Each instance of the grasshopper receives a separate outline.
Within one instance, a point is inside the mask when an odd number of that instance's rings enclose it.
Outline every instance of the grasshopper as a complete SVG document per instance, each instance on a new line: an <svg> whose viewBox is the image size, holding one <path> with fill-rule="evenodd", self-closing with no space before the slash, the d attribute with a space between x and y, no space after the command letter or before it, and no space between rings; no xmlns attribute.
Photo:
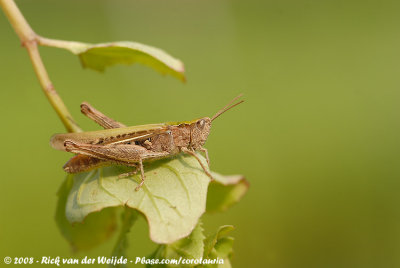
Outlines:
<svg viewBox="0 0 400 268"><path fill-rule="evenodd" d="M189 121L142 125L129 127L106 116L85 102L81 104L81 112L104 128L104 130L78 133L55 134L51 139L50 143L53 148L64 151L70 152L76 154L63 167L66 172L71 173L77 173L87 171L99 167L112 164L116 164L135 167L134 171L122 174L118 177L130 176L137 173L140 168L141 176L141 181L135 190L139 190L144 183L145 178L144 173L143 162L147 162L174 156L182 152L191 155L196 158L199 163L206 174L212 179L212 176L194 151L198 150L205 153L207 164L210 164L208 152L203 146L205 143L210 132L212 121L228 110L243 102L243 100L235 103L234 102L243 95L239 95L213 116L211 118L205 117Z"/></svg>

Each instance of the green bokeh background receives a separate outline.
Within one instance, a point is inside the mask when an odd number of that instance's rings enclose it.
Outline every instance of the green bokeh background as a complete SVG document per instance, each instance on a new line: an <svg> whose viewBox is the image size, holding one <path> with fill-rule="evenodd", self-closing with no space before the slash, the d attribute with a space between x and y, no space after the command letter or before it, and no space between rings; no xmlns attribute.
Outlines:
<svg viewBox="0 0 400 268"><path fill-rule="evenodd" d="M400 136L400 1L361 1L353 0L303 1L153 0L149 1L107 0L25 0L17 2L31 25L38 33L48 37L94 43L121 40L137 41L164 49L185 63L188 81L185 85L170 77L163 77L149 68L137 65L112 67L103 74L81 68L77 58L65 51L41 47L42 56L54 84L75 118L84 129L93 130L99 128L79 113L79 104L86 100L108 115L129 125L191 119L211 115L240 92L244 92L246 103L216 120L207 144L213 169L224 174L245 174L252 186L243 200L224 214L208 215L204 219L206 232L210 233L220 225L231 224L236 226L233 267L308 267L400 267ZM0 14L0 88L1 152L0 207L0 264L4 257L74 256L55 225L56 192L65 175L61 167L70 155L53 150L49 145L50 135L65 130L41 91L27 55L5 17ZM149 240L146 221L140 220L130 234L130 257L145 256L155 247ZM75 256L109 255L115 238L93 250Z"/></svg>

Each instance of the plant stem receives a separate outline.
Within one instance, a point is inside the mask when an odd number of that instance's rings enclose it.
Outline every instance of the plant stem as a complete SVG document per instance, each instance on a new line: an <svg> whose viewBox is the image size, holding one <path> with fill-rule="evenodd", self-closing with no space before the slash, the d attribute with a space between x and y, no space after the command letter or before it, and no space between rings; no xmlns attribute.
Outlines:
<svg viewBox="0 0 400 268"><path fill-rule="evenodd" d="M37 46L41 37L35 33L27 22L13 0L0 0L0 5L19 38L22 44L27 50L37 77L44 92L50 103L58 115L68 132L80 132L81 130L74 120L61 98L55 89L50 79L43 63Z"/></svg>

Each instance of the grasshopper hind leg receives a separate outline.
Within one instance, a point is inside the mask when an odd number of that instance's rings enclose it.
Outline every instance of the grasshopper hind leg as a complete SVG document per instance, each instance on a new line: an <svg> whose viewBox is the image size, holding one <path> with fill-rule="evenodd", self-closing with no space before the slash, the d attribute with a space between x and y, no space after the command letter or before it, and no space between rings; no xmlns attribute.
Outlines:
<svg viewBox="0 0 400 268"><path fill-rule="evenodd" d="M139 166L135 165L132 167L135 167L135 170L129 172L123 173L118 176L119 179L126 177L129 177L137 174L139 167L141 174L141 180L139 184L135 189L135 191L141 190L140 189L144 184L145 179L144 172L143 163L141 158L138 164L139 164Z"/></svg>
<svg viewBox="0 0 400 268"><path fill-rule="evenodd" d="M138 168L137 166L132 166L136 169L135 170L128 172L119 174L118 177L118 179L122 179L123 178L132 176L137 174Z"/></svg>
<svg viewBox="0 0 400 268"><path fill-rule="evenodd" d="M149 151L143 147L136 145L129 145L125 144L115 145L106 145L102 146L98 145L76 143L67 139L64 144L66 151L78 154L82 154L110 162L127 166L131 166L135 167L139 166L141 173L141 181L136 188L137 191L143 186L144 182L144 178L143 157L149 159L156 157L161 157L165 155L164 153L156 153ZM137 171L135 171L124 174L121 174L120 177L124 177L133 175ZM126 159L131 159L131 161L127 161Z"/></svg>
<svg viewBox="0 0 400 268"><path fill-rule="evenodd" d="M99 111L97 110L88 103L84 101L81 105L81 112L89 118L101 126L106 129L110 129L117 128L125 127L125 125L108 117Z"/></svg>

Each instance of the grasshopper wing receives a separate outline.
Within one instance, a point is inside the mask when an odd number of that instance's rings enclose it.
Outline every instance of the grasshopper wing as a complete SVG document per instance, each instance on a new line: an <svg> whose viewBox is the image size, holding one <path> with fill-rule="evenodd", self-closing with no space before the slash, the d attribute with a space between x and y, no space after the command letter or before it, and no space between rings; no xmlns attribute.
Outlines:
<svg viewBox="0 0 400 268"><path fill-rule="evenodd" d="M66 140L68 140L79 143L90 144L108 144L122 142L125 140L133 141L147 138L153 135L156 135L164 132L168 130L168 125L164 123L159 124L152 124L135 126L102 130L77 133L56 134L51 137L50 143L53 148L60 150L65 151L65 147L64 144Z"/></svg>

